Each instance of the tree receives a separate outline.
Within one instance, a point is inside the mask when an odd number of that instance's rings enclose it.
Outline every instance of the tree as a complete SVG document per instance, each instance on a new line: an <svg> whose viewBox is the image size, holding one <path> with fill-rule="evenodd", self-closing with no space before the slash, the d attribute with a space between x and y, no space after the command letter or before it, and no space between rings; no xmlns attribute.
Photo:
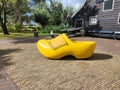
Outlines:
<svg viewBox="0 0 120 90"><path fill-rule="evenodd" d="M47 25L48 23L48 19L49 21L50 16L48 12L46 3L44 2L45 1L37 0L41 2L35 3L35 5L33 5L32 10L32 12L33 16L32 16L34 21L42 25L43 26Z"/></svg>
<svg viewBox="0 0 120 90"><path fill-rule="evenodd" d="M6 26L7 20L7 11L6 11L8 0L1 0L0 3L0 25L2 28L4 34L9 34L9 33Z"/></svg>
<svg viewBox="0 0 120 90"><path fill-rule="evenodd" d="M41 5L44 1L44 4L46 0L30 0L30 7L34 7L39 4L39 6L41 2Z"/></svg>
<svg viewBox="0 0 120 90"><path fill-rule="evenodd" d="M29 13L30 8L29 10L28 4L28 1L26 0L16 0L15 6L16 10L15 8L14 11L12 15L10 16L14 16L14 21L12 22L16 23L16 28L19 32L22 28L22 24L24 19L25 18L27 19L25 20L29 20L29 18L27 15L26 17L23 15L27 13L28 11ZM14 13L15 13L15 14L14 15Z"/></svg>
<svg viewBox="0 0 120 90"><path fill-rule="evenodd" d="M67 24L72 25L72 21L71 16L73 15L74 11L72 6L67 6L64 10L64 18L66 18L66 23L69 23Z"/></svg>
<svg viewBox="0 0 120 90"><path fill-rule="evenodd" d="M50 0L50 8L48 8L48 10L51 16L51 18L54 18L52 19L53 21L52 20L53 24L58 25L60 25L62 21L61 18L63 11L63 7L61 3L59 2L53 1L55 0Z"/></svg>
<svg viewBox="0 0 120 90"><path fill-rule="evenodd" d="M34 13L34 20L38 23L39 23L43 26L47 25L48 23L48 19L49 21L50 16L47 10L43 9L40 9L39 12Z"/></svg>
<svg viewBox="0 0 120 90"><path fill-rule="evenodd" d="M35 3L44 2L46 1L44 0L33 0Z"/></svg>
<svg viewBox="0 0 120 90"><path fill-rule="evenodd" d="M7 24L9 20L7 19L10 19L13 23L13 20L16 24L19 20L19 23L22 18L20 17L24 14L23 13L27 12L26 8L28 7L27 2L27 0L0 0L0 25L2 28L4 34L9 34L8 30L7 29Z"/></svg>

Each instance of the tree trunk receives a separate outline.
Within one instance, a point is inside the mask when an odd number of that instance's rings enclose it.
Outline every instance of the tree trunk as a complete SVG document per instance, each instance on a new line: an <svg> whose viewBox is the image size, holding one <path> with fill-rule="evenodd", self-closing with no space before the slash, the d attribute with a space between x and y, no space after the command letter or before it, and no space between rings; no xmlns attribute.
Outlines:
<svg viewBox="0 0 120 90"><path fill-rule="evenodd" d="M0 17L0 25L2 28L3 33L4 35L8 35L9 33L7 29L6 22L3 22L2 17L1 19L1 14Z"/></svg>
<svg viewBox="0 0 120 90"><path fill-rule="evenodd" d="M7 26L6 26L6 20L7 19L6 16L7 14L6 14L6 7L7 5L6 4L7 2L5 0L2 0L2 7L0 12L0 25L1 25L2 29L5 36L7 34L8 36L9 32L8 33ZM3 17L2 17L2 12L3 12ZM1 11L3 11L1 12Z"/></svg>
<svg viewBox="0 0 120 90"><path fill-rule="evenodd" d="M9 33L7 29L6 24L3 24L1 25L3 32L4 35L8 35Z"/></svg>

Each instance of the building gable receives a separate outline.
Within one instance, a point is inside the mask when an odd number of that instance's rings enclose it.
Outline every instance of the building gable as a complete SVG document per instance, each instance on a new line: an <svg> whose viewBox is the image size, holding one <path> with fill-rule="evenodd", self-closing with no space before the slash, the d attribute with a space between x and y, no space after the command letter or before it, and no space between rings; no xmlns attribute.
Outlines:
<svg viewBox="0 0 120 90"><path fill-rule="evenodd" d="M103 0L87 0L87 2L83 8L73 17L73 21L75 21L75 19L83 19L83 21L84 25L82 26L86 26L88 29L92 29L107 30L115 30L120 31L120 25L119 21L118 16L120 12L120 1L118 0L113 0L114 2L113 1L114 6L112 10L103 11L105 10L103 10L104 4L105 1ZM89 20L92 20L88 18L92 16L92 17L96 16L95 17L97 16L98 20L97 19L98 23L97 25L89 25Z"/></svg>

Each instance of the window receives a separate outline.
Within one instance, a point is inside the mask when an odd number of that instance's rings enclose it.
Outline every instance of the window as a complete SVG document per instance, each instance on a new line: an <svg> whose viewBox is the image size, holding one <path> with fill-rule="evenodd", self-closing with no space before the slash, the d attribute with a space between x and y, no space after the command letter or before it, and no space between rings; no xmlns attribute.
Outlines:
<svg viewBox="0 0 120 90"><path fill-rule="evenodd" d="M118 24L120 24L120 14L119 12L118 19Z"/></svg>
<svg viewBox="0 0 120 90"><path fill-rule="evenodd" d="M97 25L98 20L96 16L93 16L89 17L89 25Z"/></svg>
<svg viewBox="0 0 120 90"><path fill-rule="evenodd" d="M114 0L104 0L103 7L103 9L104 11L113 10L113 6Z"/></svg>

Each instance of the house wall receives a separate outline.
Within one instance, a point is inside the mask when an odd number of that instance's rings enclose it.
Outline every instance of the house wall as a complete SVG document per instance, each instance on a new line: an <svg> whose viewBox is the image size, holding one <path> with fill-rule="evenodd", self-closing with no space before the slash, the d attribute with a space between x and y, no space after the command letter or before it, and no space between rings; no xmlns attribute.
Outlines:
<svg viewBox="0 0 120 90"><path fill-rule="evenodd" d="M120 32L120 24L118 24L118 16L120 12L120 0L114 0L114 6L113 10L107 11L103 11L103 2L97 3L96 4L96 0L89 0L89 3L86 5L89 5L91 7L97 6L98 12L96 14L98 18L99 24L100 25L96 25L99 26L101 30L119 30ZM84 18L85 14L83 16L82 13L85 12L84 8L85 9L84 7L83 9L79 11L73 18L73 22L75 19L84 19L84 25L85 24L86 24L87 21L87 25L89 21L88 20L87 16ZM88 27L96 27L96 26L92 26L88 25ZM86 13L87 14L89 11L86 12ZM92 16L92 15L93 14L89 15ZM94 17L94 14L93 15Z"/></svg>
<svg viewBox="0 0 120 90"><path fill-rule="evenodd" d="M118 24L118 16L120 12L120 0L114 0L114 3L113 10L107 11L103 11L103 2L99 3L96 3L96 0L91 0L90 3L91 6L96 5L97 5L97 6L99 10L98 15L98 19L100 22L99 21L101 28L102 26L102 30L120 30L120 24Z"/></svg>

